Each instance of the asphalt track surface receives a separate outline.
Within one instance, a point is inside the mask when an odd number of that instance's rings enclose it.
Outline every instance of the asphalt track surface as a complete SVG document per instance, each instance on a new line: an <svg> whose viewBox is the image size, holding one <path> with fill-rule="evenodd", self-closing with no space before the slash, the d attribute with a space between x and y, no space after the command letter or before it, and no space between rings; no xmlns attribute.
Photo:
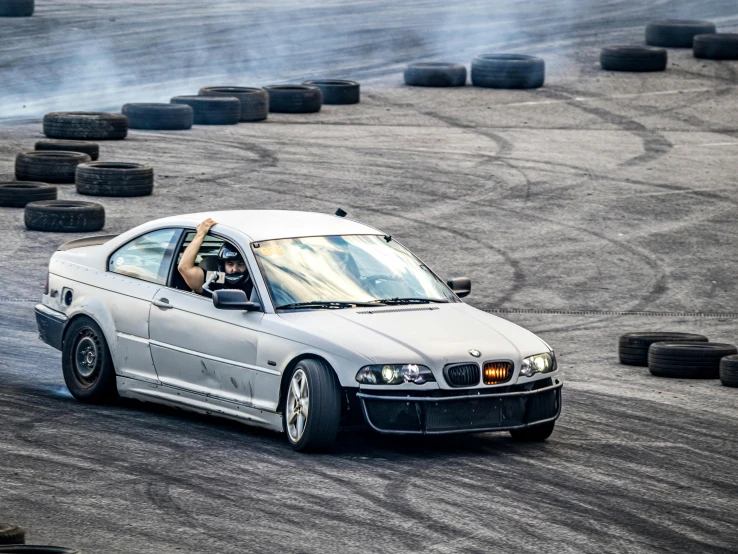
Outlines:
<svg viewBox="0 0 738 554"><path fill-rule="evenodd" d="M32 305L41 295L48 259L60 243L78 236L25 231L21 210L0 207L0 519L27 527L30 542L74 546L86 553L389 552L447 553L520 552L737 552L738 392L717 382L662 379L616 362L617 335L634 330L693 331L722 342L738 343L735 243L737 227L738 63L695 60L690 51L672 50L667 73L617 74L598 70L599 46L641 42L646 21L667 16L712 19L722 31L738 32L738 6L731 2L525 1L490 7L490 2L390 1L322 2L307 9L297 2L38 2L34 18L0 21L0 69L3 79L0 137L0 177L12 179L14 156L42 138L39 114L56 109L118 109L125 101L162 100L209 85L262 85L317 77L354 78L362 82L362 104L326 107L316 115L270 115L267 122L178 132L131 132L125 141L101 143L101 160L151 162L157 175L153 197L101 200L107 211L106 232L115 233L165 215L229 208L300 209L332 213L337 207L396 236L445 277L468 275L475 286L468 302L528 327L555 347L564 372L564 410L553 435L545 444L515 444L503 433L432 439L385 438L367 432L343 436L330 454L297 455L278 434L140 403L98 408L74 402L63 385L59 353L37 340ZM468 63L476 53L497 51L542 55L548 66L546 86L538 91L409 88L401 84L401 70L407 62L444 59ZM78 198L72 186L60 186L60 198Z"/></svg>

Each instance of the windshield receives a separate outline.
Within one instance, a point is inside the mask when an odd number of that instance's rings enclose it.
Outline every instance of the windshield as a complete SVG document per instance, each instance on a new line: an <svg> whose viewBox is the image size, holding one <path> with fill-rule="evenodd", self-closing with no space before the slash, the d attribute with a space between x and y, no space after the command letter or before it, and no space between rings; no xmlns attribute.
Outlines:
<svg viewBox="0 0 738 554"><path fill-rule="evenodd" d="M307 237L267 241L252 244L252 248L260 267L276 307L303 303L336 302L369 302L387 299L406 299L451 302L457 301L455 296L437 277L412 254L396 242L377 235Z"/></svg>

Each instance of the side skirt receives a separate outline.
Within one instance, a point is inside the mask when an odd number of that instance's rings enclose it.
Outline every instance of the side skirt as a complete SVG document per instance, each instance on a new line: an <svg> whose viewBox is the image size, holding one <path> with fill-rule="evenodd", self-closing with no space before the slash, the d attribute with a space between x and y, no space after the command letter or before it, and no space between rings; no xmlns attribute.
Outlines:
<svg viewBox="0 0 738 554"><path fill-rule="evenodd" d="M283 432L281 414L258 409L243 404L213 398L207 395L166 385L150 383L118 375L116 379L119 394L123 397L190 410L201 414L217 416L269 429L278 432Z"/></svg>

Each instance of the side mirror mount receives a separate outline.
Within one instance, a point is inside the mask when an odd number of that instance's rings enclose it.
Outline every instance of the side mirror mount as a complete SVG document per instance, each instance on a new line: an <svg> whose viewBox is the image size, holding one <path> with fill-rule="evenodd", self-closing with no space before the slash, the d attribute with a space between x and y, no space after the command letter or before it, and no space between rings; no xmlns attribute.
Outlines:
<svg viewBox="0 0 738 554"><path fill-rule="evenodd" d="M249 301L244 291L236 289L222 289L213 291L213 305L218 309L231 310L254 311L261 310L261 306L257 303Z"/></svg>
<svg viewBox="0 0 738 554"><path fill-rule="evenodd" d="M469 295L471 291L471 280L466 277L458 277L447 280L447 284L457 296L461 298Z"/></svg>

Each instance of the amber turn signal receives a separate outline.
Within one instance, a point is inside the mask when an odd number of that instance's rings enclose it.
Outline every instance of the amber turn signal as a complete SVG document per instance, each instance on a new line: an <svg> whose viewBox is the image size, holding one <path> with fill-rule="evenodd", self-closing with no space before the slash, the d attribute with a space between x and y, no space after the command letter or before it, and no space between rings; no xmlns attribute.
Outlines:
<svg viewBox="0 0 738 554"><path fill-rule="evenodd" d="M483 382L487 385L493 385L503 383L507 381L512 377L513 371L513 364L506 362L488 362L484 364L483 375Z"/></svg>

